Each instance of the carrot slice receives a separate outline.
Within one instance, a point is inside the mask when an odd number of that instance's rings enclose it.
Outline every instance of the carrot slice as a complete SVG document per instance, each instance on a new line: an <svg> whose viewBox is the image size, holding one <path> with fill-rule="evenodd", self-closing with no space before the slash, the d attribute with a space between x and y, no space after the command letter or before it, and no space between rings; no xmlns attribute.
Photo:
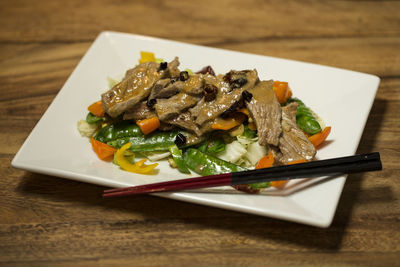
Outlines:
<svg viewBox="0 0 400 267"><path fill-rule="evenodd" d="M91 144L93 149L96 153L98 157L102 160L108 160L112 159L112 157L117 150L113 147L101 142L96 140L93 138L91 138Z"/></svg>
<svg viewBox="0 0 400 267"><path fill-rule="evenodd" d="M260 159L255 168L257 169L266 168L272 167L274 162L274 158L272 152L271 154L271 150L267 155Z"/></svg>
<svg viewBox="0 0 400 267"><path fill-rule="evenodd" d="M234 113L232 117L226 118L217 118L213 124L211 125L212 129L217 130L229 130L241 124L242 124L246 117L243 113Z"/></svg>
<svg viewBox="0 0 400 267"><path fill-rule="evenodd" d="M152 132L158 128L159 128L160 124L160 120L156 117L152 117L147 119L136 121L136 123L139 127L141 129L142 133L146 135Z"/></svg>
<svg viewBox="0 0 400 267"><path fill-rule="evenodd" d="M288 98L292 95L292 94L287 82L274 81L273 89L276 95L277 99L280 104L286 103Z"/></svg>
<svg viewBox="0 0 400 267"><path fill-rule="evenodd" d="M95 102L88 107L88 110L93 114L98 117L103 117L105 113L105 112L102 105L102 101L98 101L96 102Z"/></svg>
<svg viewBox="0 0 400 267"><path fill-rule="evenodd" d="M324 142L330 133L331 131L331 127L329 126L327 127L326 127L320 132L309 137L308 138L311 143L317 148L318 146Z"/></svg>

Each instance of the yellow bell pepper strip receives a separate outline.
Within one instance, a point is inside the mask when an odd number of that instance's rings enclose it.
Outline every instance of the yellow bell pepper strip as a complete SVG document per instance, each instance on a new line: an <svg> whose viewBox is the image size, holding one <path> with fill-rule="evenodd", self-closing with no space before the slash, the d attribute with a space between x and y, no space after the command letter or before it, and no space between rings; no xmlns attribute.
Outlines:
<svg viewBox="0 0 400 267"><path fill-rule="evenodd" d="M94 115L98 117L103 117L105 113L105 112L102 105L102 101L98 101L96 102L95 102L88 107L88 110Z"/></svg>
<svg viewBox="0 0 400 267"><path fill-rule="evenodd" d="M113 147L101 142L96 140L92 137L91 140L91 144L93 149L96 153L99 158L103 160L113 159L112 158L112 157L117 150Z"/></svg>
<svg viewBox="0 0 400 267"><path fill-rule="evenodd" d="M139 61L140 64L147 62L153 61L154 63L156 60L154 53L150 52L142 51L140 53L141 57Z"/></svg>
<svg viewBox="0 0 400 267"><path fill-rule="evenodd" d="M325 141L328 136L329 135L331 131L331 127L329 126L327 126L320 132L308 137L309 140L314 146L316 148Z"/></svg>
<svg viewBox="0 0 400 267"><path fill-rule="evenodd" d="M242 113L234 113L232 117L226 118L224 118L218 117L212 125L211 124L212 129L217 130L229 130L243 123L246 118L246 116Z"/></svg>
<svg viewBox="0 0 400 267"><path fill-rule="evenodd" d="M160 120L156 117L152 117L150 118L136 121L136 123L139 127L143 134L146 135L150 133L159 128L160 124Z"/></svg>
<svg viewBox="0 0 400 267"><path fill-rule="evenodd" d="M124 170L135 173L144 174L152 174L155 167L158 166L158 163L151 164L147 165L144 163L147 159L143 159L134 164L130 163L124 156L125 151L130 147L131 147L131 143L124 144L121 148L116 151L115 158L119 166Z"/></svg>

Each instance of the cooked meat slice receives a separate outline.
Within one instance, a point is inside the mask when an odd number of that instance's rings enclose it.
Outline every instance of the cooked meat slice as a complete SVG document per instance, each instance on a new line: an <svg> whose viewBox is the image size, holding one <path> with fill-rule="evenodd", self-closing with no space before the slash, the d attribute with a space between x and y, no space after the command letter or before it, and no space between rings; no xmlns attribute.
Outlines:
<svg viewBox="0 0 400 267"><path fill-rule="evenodd" d="M168 68L164 70L160 70L160 64L155 62L149 62L143 63L127 71L125 77L121 82L117 84L111 89L102 95L102 100L103 106L108 115L112 117L116 117L148 97L152 89L158 80L174 75L180 71L176 68L179 64L178 58L176 58L168 64Z"/></svg>
<svg viewBox="0 0 400 267"><path fill-rule="evenodd" d="M166 122L172 125L174 125L187 130L194 133L199 136L202 134L200 130L196 124L195 123L189 111L184 111L186 112L181 113L174 117L164 120Z"/></svg>
<svg viewBox="0 0 400 267"><path fill-rule="evenodd" d="M281 111L281 107L272 88L273 86L273 81L271 80L269 81L264 81L260 82L252 89L248 90L252 95L250 102L245 101L247 109L249 110L251 117L254 121L256 125L258 133L259 139L259 144L264 146L269 144L271 145L278 146L280 136L282 131L281 122L282 113Z"/></svg>
<svg viewBox="0 0 400 267"><path fill-rule="evenodd" d="M162 73L158 71L159 64L155 62L147 62L137 66L131 71L129 76L125 77L121 82L117 84L111 89L102 95L102 101L105 111L112 117L116 117L134 106L141 101L147 98L150 93L151 89L154 85L161 77Z"/></svg>
<svg viewBox="0 0 400 267"><path fill-rule="evenodd" d="M215 100L209 102L205 102L203 108L199 110L194 110L198 112L196 122L198 125L202 125L205 122L214 119L240 100L242 96L243 91L253 88L258 79L257 73L256 69L251 71L232 71L222 77L220 76L217 77L216 87L218 88L218 92L216 96ZM239 78L233 80L231 79L232 75Z"/></svg>
<svg viewBox="0 0 400 267"><path fill-rule="evenodd" d="M176 129L176 127L170 124L168 124L164 122L160 122L160 125L158 129L161 131L171 131L175 129Z"/></svg>
<svg viewBox="0 0 400 267"><path fill-rule="evenodd" d="M183 82L179 81L177 82L178 84L182 83L182 91L188 94L195 95L200 95L203 93L204 81L204 75L200 74L192 74L194 75L190 75L189 79Z"/></svg>
<svg viewBox="0 0 400 267"><path fill-rule="evenodd" d="M165 120L177 115L183 111L184 111L189 108L194 106L200 99L200 97L192 96L182 92L178 94L171 97L167 99L158 99L156 104L155 105L155 109L158 116L161 121Z"/></svg>
<svg viewBox="0 0 400 267"><path fill-rule="evenodd" d="M175 77L179 76L180 71L178 68L178 67L180 63L178 57L175 57L174 60L173 60L167 64L167 68L165 70L161 70L161 63L159 66L159 70L162 72L163 78L170 77ZM126 77L130 76L136 67L126 71L125 77Z"/></svg>
<svg viewBox="0 0 400 267"><path fill-rule="evenodd" d="M204 80L203 75L196 74L190 76L188 80L184 81L177 81L171 82L171 79L164 79L157 82L152 91L148 99L168 98L180 92L183 92L192 95L201 95L203 92Z"/></svg>
<svg viewBox="0 0 400 267"><path fill-rule="evenodd" d="M126 120L132 119L136 121L145 119L156 116L156 115L155 111L151 110L148 106L146 102L147 101L144 101L139 103L132 108L128 110L124 113L123 119Z"/></svg>
<svg viewBox="0 0 400 267"><path fill-rule="evenodd" d="M189 109L190 113L191 113L193 118L196 119L201 110L205 107L205 101L203 97L193 108Z"/></svg>
<svg viewBox="0 0 400 267"><path fill-rule="evenodd" d="M167 70L165 74L164 73L164 77L178 77L180 73L180 70L178 68L180 64L178 57L175 57L172 61L168 63L167 68Z"/></svg>
<svg viewBox="0 0 400 267"><path fill-rule="evenodd" d="M316 151L314 147L300 128L296 125L295 115L293 119L293 114L296 109L297 111L297 103L292 103L282 108L282 135L279 140L279 148L282 154L280 160L283 164L287 164L289 162L302 159L311 160L315 157Z"/></svg>
<svg viewBox="0 0 400 267"><path fill-rule="evenodd" d="M162 79L157 82L152 89L149 97L148 98L148 99L167 98L179 92L179 89L174 86L172 85L174 84L170 84L170 79L168 78L164 79Z"/></svg>

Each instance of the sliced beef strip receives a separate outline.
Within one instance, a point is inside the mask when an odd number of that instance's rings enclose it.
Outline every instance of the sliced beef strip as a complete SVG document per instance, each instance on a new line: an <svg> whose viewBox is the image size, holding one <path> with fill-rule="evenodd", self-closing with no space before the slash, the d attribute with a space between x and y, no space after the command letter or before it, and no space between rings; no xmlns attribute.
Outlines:
<svg viewBox="0 0 400 267"><path fill-rule="evenodd" d="M178 94L171 97L167 99L158 99L157 102L154 107L159 118L162 121L175 116L191 107L193 107L200 99L200 97L188 95L188 94L182 92Z"/></svg>
<svg viewBox="0 0 400 267"><path fill-rule="evenodd" d="M132 119L136 121L145 119L156 116L156 115L155 111L150 109L147 105L146 101L144 101L139 103L132 108L128 110L124 113L123 119L125 120L129 120Z"/></svg>
<svg viewBox="0 0 400 267"><path fill-rule="evenodd" d="M204 75L195 74L190 76L188 80L184 81L175 81L173 82L169 79L160 80L154 87L148 99L168 98L180 92L183 92L192 95L200 95L203 93L204 81Z"/></svg>
<svg viewBox="0 0 400 267"><path fill-rule="evenodd" d="M308 160L312 160L316 153L316 149L308 139L301 129L297 127L295 116L296 112L297 108L297 103L292 103L282 108L282 134L279 140L279 148L282 155L279 160L282 164L286 164L291 161L303 159Z"/></svg>
<svg viewBox="0 0 400 267"><path fill-rule="evenodd" d="M254 121L256 125L258 133L259 140L259 144L264 146L269 144L270 145L278 146L280 136L282 132L281 121L282 114L281 107L272 88L273 86L273 81L272 80L268 81L264 81L260 82L252 89L248 90L252 95L250 102L245 101L246 106L250 113L251 117Z"/></svg>
<svg viewBox="0 0 400 267"><path fill-rule="evenodd" d="M257 71L253 70L251 71L239 71L241 72L232 71L223 77L218 76L218 81L216 85L218 92L214 101L206 102L203 108L195 111L198 111L196 122L198 125L202 125L205 122L214 119L220 115L241 99L243 91L253 88L258 80ZM231 80L226 78L227 75L232 76L232 72L235 75L239 76L239 72L241 79L246 79L246 83L242 83L240 87L232 86Z"/></svg>
<svg viewBox="0 0 400 267"><path fill-rule="evenodd" d="M198 136L202 135L202 133L199 128L195 123L189 111L185 111L175 116L165 120L164 121L172 125L174 125L187 130L194 133Z"/></svg>
<svg viewBox="0 0 400 267"><path fill-rule="evenodd" d="M179 81L177 82L178 84L182 83L181 91L191 95L201 95L203 92L204 85L205 81L204 76L206 75L200 74L192 74L194 75L190 75L189 79L183 82Z"/></svg>
<svg viewBox="0 0 400 267"><path fill-rule="evenodd" d="M127 71L125 77L121 82L117 84L111 89L103 94L102 95L102 103L106 113L112 117L116 117L148 97L152 89L159 79L168 77L173 74L179 73L177 67L180 63L176 57L169 65L166 70L160 70L160 64L155 62L149 62L143 63Z"/></svg>
<svg viewBox="0 0 400 267"><path fill-rule="evenodd" d="M152 89L150 94L148 98L149 99L163 98L167 98L179 92L179 90L178 90L174 87L169 86L170 84L170 78L165 78L167 79L162 79L157 82Z"/></svg>

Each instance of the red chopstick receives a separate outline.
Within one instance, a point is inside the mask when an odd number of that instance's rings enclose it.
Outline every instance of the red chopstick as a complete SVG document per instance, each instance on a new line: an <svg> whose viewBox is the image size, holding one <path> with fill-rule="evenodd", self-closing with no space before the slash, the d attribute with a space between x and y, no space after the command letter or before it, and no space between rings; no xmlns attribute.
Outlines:
<svg viewBox="0 0 400 267"><path fill-rule="evenodd" d="M379 153L375 152L373 153L316 161L299 164L275 167L269 168L222 174L177 180L117 189L104 190L103 197L117 197L130 195L170 191L174 191L212 187L230 185L248 184L252 183L265 182L303 178L308 178L331 175L338 175L343 174L381 170L382 166Z"/></svg>

